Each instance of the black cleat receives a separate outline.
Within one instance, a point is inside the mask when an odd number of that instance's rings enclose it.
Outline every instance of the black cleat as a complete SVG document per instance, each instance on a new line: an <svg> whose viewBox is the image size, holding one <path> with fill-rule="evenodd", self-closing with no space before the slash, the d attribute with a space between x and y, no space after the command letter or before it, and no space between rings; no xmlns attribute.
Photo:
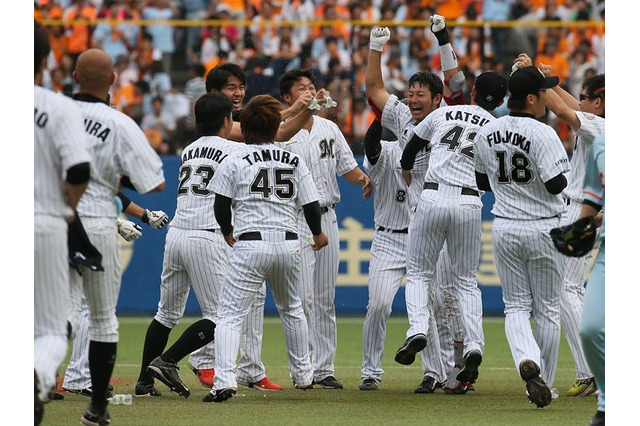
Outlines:
<svg viewBox="0 0 640 426"><path fill-rule="evenodd" d="M433 378L429 376L425 376L423 380L414 391L414 393L422 394L433 393L438 389L443 387L442 383L438 382Z"/></svg>
<svg viewBox="0 0 640 426"><path fill-rule="evenodd" d="M158 355L150 364L147 369L153 376L170 388L170 390L176 392L185 398L189 397L190 393L189 389L184 384L181 380L178 374L179 367L174 363L166 362Z"/></svg>
<svg viewBox="0 0 640 426"><path fill-rule="evenodd" d="M464 363L461 369L456 378L459 382L475 383L479 375L478 367L482 364L482 354L477 350L470 350L464 357Z"/></svg>
<svg viewBox="0 0 640 426"><path fill-rule="evenodd" d="M535 403L539 409L550 404L552 399L551 391L540 375L540 368L535 362L529 359L525 359L520 363L519 370L521 377L526 383L527 394L530 402Z"/></svg>
<svg viewBox="0 0 640 426"><path fill-rule="evenodd" d="M100 413L94 408L91 401L88 406L80 420L82 424L89 426L108 426L111 422L111 418L108 410L104 409L104 412Z"/></svg>
<svg viewBox="0 0 640 426"><path fill-rule="evenodd" d="M233 397L237 393L237 388L229 387L230 388L225 388L221 390L217 390L213 389L203 397L203 402L223 402Z"/></svg>
<svg viewBox="0 0 640 426"><path fill-rule="evenodd" d="M314 381L314 384L319 384L322 388L327 389L343 389L343 384L335 379L335 377L331 376L329 376L319 381Z"/></svg>
<svg viewBox="0 0 640 426"><path fill-rule="evenodd" d="M163 394L155 387L154 383L150 383L150 384L140 381L136 383L135 392L135 397L158 397Z"/></svg>
<svg viewBox="0 0 640 426"><path fill-rule="evenodd" d="M361 383L359 387L359 389L364 391L371 390L378 390L379 388L379 384L377 380L373 378L365 378Z"/></svg>
<svg viewBox="0 0 640 426"><path fill-rule="evenodd" d="M395 361L401 364L406 365L410 365L414 362L416 354L425 348L427 344L427 340L426 335L421 332L406 339L403 345L397 352L395 356Z"/></svg>

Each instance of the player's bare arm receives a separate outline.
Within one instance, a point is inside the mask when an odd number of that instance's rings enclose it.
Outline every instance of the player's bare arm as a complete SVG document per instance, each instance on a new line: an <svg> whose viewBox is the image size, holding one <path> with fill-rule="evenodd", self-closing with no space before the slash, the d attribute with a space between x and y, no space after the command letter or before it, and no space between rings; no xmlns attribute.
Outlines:
<svg viewBox="0 0 640 426"><path fill-rule="evenodd" d="M298 107L302 105L301 111L300 111L289 119L280 124L275 140L278 141L287 141L300 131L309 121L312 117L314 110L309 109L307 107L313 98L313 94L308 90L297 98L293 105Z"/></svg>
<svg viewBox="0 0 640 426"><path fill-rule="evenodd" d="M343 175L344 178L351 183L356 184L362 186L363 192L363 199L367 199L371 196L372 186L370 179L358 166L350 171Z"/></svg>
<svg viewBox="0 0 640 426"><path fill-rule="evenodd" d="M547 91L547 100L546 105L554 114L564 121L569 124L572 129L579 130L581 126L581 122L576 114L575 110L570 107L561 97L555 89L559 88L557 85L556 88Z"/></svg>
<svg viewBox="0 0 640 426"><path fill-rule="evenodd" d="M299 96L293 104L287 108L283 109L281 112L281 117L282 121L284 121L300 113L300 112L304 112L313 97L313 95L309 90Z"/></svg>
<svg viewBox="0 0 640 426"><path fill-rule="evenodd" d="M383 110L386 103L390 95L385 88L382 76L381 61L381 57L384 44L390 39L390 30L386 27L375 27L371 29L370 38L370 47L365 77L365 84L366 94L379 109Z"/></svg>

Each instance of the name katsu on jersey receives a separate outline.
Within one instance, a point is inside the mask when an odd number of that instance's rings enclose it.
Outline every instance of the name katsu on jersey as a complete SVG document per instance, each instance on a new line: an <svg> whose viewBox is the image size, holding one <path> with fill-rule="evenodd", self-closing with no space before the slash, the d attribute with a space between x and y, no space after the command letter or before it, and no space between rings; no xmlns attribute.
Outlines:
<svg viewBox="0 0 640 426"><path fill-rule="evenodd" d="M452 120L458 120L470 122L472 124L476 124L480 126L484 126L486 124L490 122L490 120L486 118L468 112L458 111L448 111L444 114L447 121Z"/></svg>
<svg viewBox="0 0 640 426"><path fill-rule="evenodd" d="M213 147L201 146L203 147L198 147L187 150L182 153L181 162L182 163L195 158L206 158L210 160L214 161L218 163L222 162L228 155L222 151Z"/></svg>
<svg viewBox="0 0 640 426"><path fill-rule="evenodd" d="M290 152L279 149L264 149L260 151L255 151L241 158L247 161L249 165L259 162L273 161L285 163L294 166L292 167L297 167L299 163L299 157L293 155L292 156Z"/></svg>
<svg viewBox="0 0 640 426"><path fill-rule="evenodd" d="M487 141L491 147L495 144L510 144L514 146L519 148L528 154L529 154L530 150L530 146L531 142L526 139L526 137L515 132L505 131L503 132L494 132L487 135Z"/></svg>

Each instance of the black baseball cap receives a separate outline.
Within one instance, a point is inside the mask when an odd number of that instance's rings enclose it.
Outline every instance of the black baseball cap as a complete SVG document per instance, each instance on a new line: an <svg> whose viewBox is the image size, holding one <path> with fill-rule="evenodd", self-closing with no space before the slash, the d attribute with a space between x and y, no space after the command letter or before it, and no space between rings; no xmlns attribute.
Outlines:
<svg viewBox="0 0 640 426"><path fill-rule="evenodd" d="M475 86L477 94L475 100L478 105L487 110L494 110L504 98L507 92L507 79L499 73L491 71L487 71L479 75L476 79Z"/></svg>
<svg viewBox="0 0 640 426"><path fill-rule="evenodd" d="M527 66L517 70L510 76L508 84L511 99L525 99L528 94L536 94L542 89L549 89L559 85L559 79L557 76L545 77L540 70L534 66Z"/></svg>

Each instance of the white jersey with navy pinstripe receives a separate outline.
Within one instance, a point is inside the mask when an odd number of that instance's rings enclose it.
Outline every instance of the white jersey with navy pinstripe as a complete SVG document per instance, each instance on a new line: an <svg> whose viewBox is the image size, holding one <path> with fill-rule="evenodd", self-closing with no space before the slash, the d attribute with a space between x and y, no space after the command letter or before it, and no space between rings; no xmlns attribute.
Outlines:
<svg viewBox="0 0 640 426"><path fill-rule="evenodd" d="M177 198L177 208L170 226L185 229L220 229L214 214L213 205L214 193L209 185L221 162L241 145L218 136L204 136L185 147L181 155L181 164L179 172L179 182Z"/></svg>
<svg viewBox="0 0 640 426"><path fill-rule="evenodd" d="M398 139L401 149L404 149L413 135L414 127L418 124L412 117L410 108L404 103L400 101L396 95L390 95L383 109L382 113L381 122L382 126L392 131ZM429 153L422 149L416 157L414 165L414 171L419 172L426 173L429 162Z"/></svg>
<svg viewBox="0 0 640 426"><path fill-rule="evenodd" d="M96 99L97 101L75 100L82 111L84 118L85 137L92 156L91 167L91 179L88 187L78 205L78 212L83 217L106 217L116 219L117 215L113 200L120 188L121 176L127 176L139 194L149 192L164 182L162 163L158 155L153 149L139 126L125 114Z"/></svg>
<svg viewBox="0 0 640 426"><path fill-rule="evenodd" d="M487 174L495 197L495 201L492 211L494 215L512 219L537 219L557 216L565 212L565 205L560 195L551 194L545 187L545 183L559 174L569 172L570 166L564 146L553 128L531 117L503 116L482 127L475 139L475 169L480 173Z"/></svg>
<svg viewBox="0 0 640 426"><path fill-rule="evenodd" d="M363 165L370 178L375 189L374 198L374 221L376 229L380 226L385 228L399 230L408 228L413 210L417 203L422 189L423 173L411 171L412 177L411 186L408 188L402 176L400 161L402 150L398 142L381 141L381 151L377 163L372 166L365 155Z"/></svg>
<svg viewBox="0 0 640 426"><path fill-rule="evenodd" d="M337 181L336 174L341 176L354 169L358 166L353 154L339 127L334 122L314 115L311 130L302 129L288 141L275 144L298 155L303 159L312 175L318 193L320 206L326 206L335 204L340 201L340 193Z"/></svg>
<svg viewBox="0 0 640 426"><path fill-rule="evenodd" d="M211 183L211 189L216 193L231 198L234 212L234 235L238 236L246 232L283 230L296 233L297 213L302 206L318 200L318 196L313 179L304 161L299 156L272 144L264 145L244 145L228 156L220 165Z"/></svg>
<svg viewBox="0 0 640 426"><path fill-rule="evenodd" d="M84 138L83 126L82 115L72 100L61 94L56 93L38 86L34 86L34 215L47 215L63 218L72 214L71 208L66 204L64 196L64 183L66 171L72 166L83 163L90 162L90 156L87 150Z"/></svg>
<svg viewBox="0 0 640 426"><path fill-rule="evenodd" d="M575 111L576 115L580 122L580 130L574 131L575 139L574 150L570 161L571 171L567 177L568 181L568 185L563 192L563 196L568 199L582 201L583 197L582 191L586 164L594 138L605 132L605 119L590 113L579 111Z"/></svg>
<svg viewBox="0 0 640 426"><path fill-rule="evenodd" d="M421 138L430 142L430 150L429 165L425 178L425 182L434 182L457 187L465 187L478 190L474 170L474 148L473 141L479 129L494 119L489 112L477 105L463 105L451 107L442 107L432 112L413 129L414 133Z"/></svg>

